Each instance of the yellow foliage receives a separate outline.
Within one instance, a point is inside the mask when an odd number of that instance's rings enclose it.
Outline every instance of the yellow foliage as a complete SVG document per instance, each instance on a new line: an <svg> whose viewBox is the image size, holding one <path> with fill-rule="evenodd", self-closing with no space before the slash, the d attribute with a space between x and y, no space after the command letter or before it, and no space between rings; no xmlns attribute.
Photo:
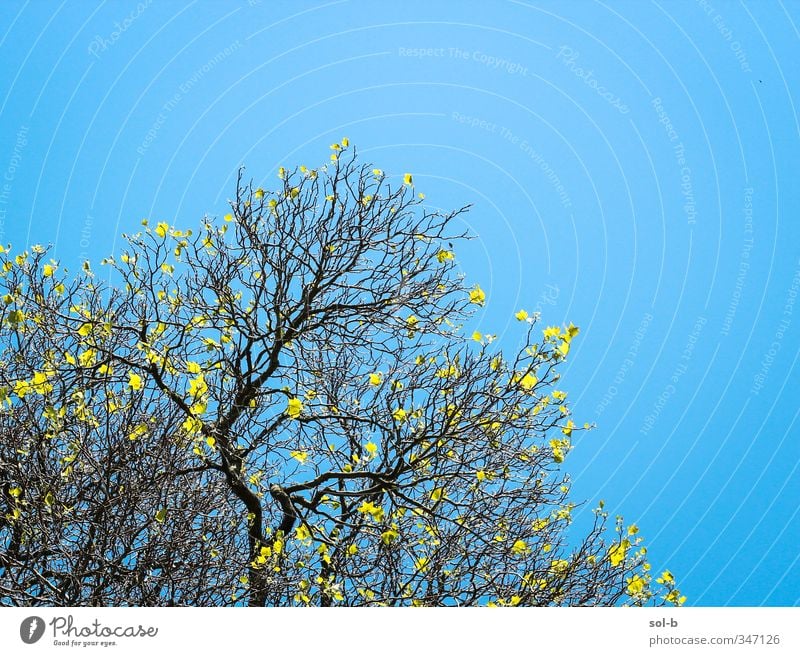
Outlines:
<svg viewBox="0 0 800 656"><path fill-rule="evenodd" d="M286 414L291 418L296 419L302 414L303 410L303 404L301 400L297 398L292 398L288 400Z"/></svg>
<svg viewBox="0 0 800 656"><path fill-rule="evenodd" d="M485 302L486 296L484 292L478 284L469 292L469 297L470 303L476 304L482 306Z"/></svg>
<svg viewBox="0 0 800 656"><path fill-rule="evenodd" d="M132 389L136 391L141 390L143 386L143 382L141 376L133 372L129 372L128 377L129 377L128 384Z"/></svg>

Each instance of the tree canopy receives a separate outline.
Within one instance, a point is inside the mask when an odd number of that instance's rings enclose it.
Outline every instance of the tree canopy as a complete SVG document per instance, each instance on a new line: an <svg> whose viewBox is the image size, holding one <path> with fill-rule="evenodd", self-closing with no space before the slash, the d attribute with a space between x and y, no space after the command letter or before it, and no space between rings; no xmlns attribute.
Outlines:
<svg viewBox="0 0 800 656"><path fill-rule="evenodd" d="M269 192L240 177L228 213L219 219L206 217L196 231L146 219L119 254L103 261L109 272L102 279L87 262L77 275L64 270L44 246L0 255L0 603L11 605L586 605L683 603L671 573L651 574L637 526L609 521L601 502L580 533L562 464L578 431L557 373L579 329L571 325L542 329L537 317L519 310L520 348L503 354L492 337L465 329L473 312L487 301L484 291L460 274L454 249L467 235L458 227L465 208L447 213L428 210L409 173L399 181L359 161L346 139L334 146L330 164L279 172L277 188Z"/></svg>

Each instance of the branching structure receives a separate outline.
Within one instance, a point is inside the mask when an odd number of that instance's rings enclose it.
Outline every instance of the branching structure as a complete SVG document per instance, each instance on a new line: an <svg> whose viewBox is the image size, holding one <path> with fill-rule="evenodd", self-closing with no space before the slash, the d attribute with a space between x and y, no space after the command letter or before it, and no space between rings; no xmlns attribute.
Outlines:
<svg viewBox="0 0 800 656"><path fill-rule="evenodd" d="M452 244L466 236L453 229L461 212L429 212L414 194L410 175L394 187L381 171L360 164L345 139L327 167L280 172L281 188L269 193L239 178L230 212L218 221L206 219L197 233L158 222L129 237L123 254L103 262L112 269L109 283L100 283L87 263L78 277L67 276L44 248L0 255L0 432L0 603L15 605L597 605L683 602L668 571L653 582L635 529L617 522L606 539L606 514L600 506L583 538L574 535L568 478L559 472L576 427L556 373L579 329L573 326L544 329L520 312L525 342L516 354L501 354L486 336L462 334L472 309L485 302L484 292L458 275Z"/></svg>

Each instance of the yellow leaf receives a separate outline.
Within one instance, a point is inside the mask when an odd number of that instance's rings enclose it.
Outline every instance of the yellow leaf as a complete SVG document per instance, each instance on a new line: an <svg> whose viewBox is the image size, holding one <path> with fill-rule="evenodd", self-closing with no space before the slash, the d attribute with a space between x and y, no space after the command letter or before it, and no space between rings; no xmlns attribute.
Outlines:
<svg viewBox="0 0 800 656"><path fill-rule="evenodd" d="M138 424L128 435L129 440L135 440L148 434L148 428L146 424Z"/></svg>
<svg viewBox="0 0 800 656"><path fill-rule="evenodd" d="M167 510L164 508L160 508L155 515L155 519L160 523L162 523L166 520Z"/></svg>
<svg viewBox="0 0 800 656"><path fill-rule="evenodd" d="M164 222L159 222L156 227L155 232L161 239L165 238L169 229L169 225Z"/></svg>
<svg viewBox="0 0 800 656"><path fill-rule="evenodd" d="M78 357L78 361L81 366L86 367L91 366L95 362L96 358L96 352L92 349L88 349L82 353Z"/></svg>
<svg viewBox="0 0 800 656"><path fill-rule="evenodd" d="M526 542L518 538L514 543L511 550L513 553L518 555L525 554L528 550Z"/></svg>
<svg viewBox="0 0 800 656"><path fill-rule="evenodd" d="M301 414L303 410L303 404L301 400L297 398L292 398L288 400L287 408L286 412L289 417L294 419L298 418Z"/></svg>
<svg viewBox="0 0 800 656"><path fill-rule="evenodd" d="M305 462L308 457L307 452L303 451L291 451L290 453L291 457L295 459L302 464Z"/></svg>
<svg viewBox="0 0 800 656"><path fill-rule="evenodd" d="M202 422L195 417L189 416L184 421L182 424L182 428L189 434L199 434L202 430Z"/></svg>
<svg viewBox="0 0 800 656"><path fill-rule="evenodd" d="M379 386L382 382L382 374L379 372L369 374L369 382L371 386Z"/></svg>
<svg viewBox="0 0 800 656"><path fill-rule="evenodd" d="M142 379L139 375L133 372L129 372L129 379L128 384L132 389L137 391L142 389L143 384Z"/></svg>
<svg viewBox="0 0 800 656"><path fill-rule="evenodd" d="M43 275L46 277L51 277L56 269L51 265L49 264L45 264L43 268Z"/></svg>
<svg viewBox="0 0 800 656"><path fill-rule="evenodd" d="M549 520L545 518L535 520L532 524L532 528L534 531L538 531L542 530L548 526Z"/></svg>
<svg viewBox="0 0 800 656"><path fill-rule="evenodd" d="M635 596L641 593L644 589L644 581L639 575L635 575L628 581L627 591L630 596Z"/></svg>
<svg viewBox="0 0 800 656"><path fill-rule="evenodd" d="M615 544L610 547L608 551L608 556L612 566L618 566L624 562L628 544L628 540L623 540L623 542L619 544Z"/></svg>
<svg viewBox="0 0 800 656"><path fill-rule="evenodd" d="M560 334L560 329L555 326L551 326L543 329L543 335L545 339L559 338Z"/></svg>
<svg viewBox="0 0 800 656"><path fill-rule="evenodd" d="M567 329L566 335L564 337L565 341L570 341L578 334L580 329L576 325L575 327L571 322Z"/></svg>
<svg viewBox="0 0 800 656"><path fill-rule="evenodd" d="M384 512L383 507L377 506L373 503L369 501L363 501L361 505L359 506L358 511L364 514L369 514L375 521L379 522L384 519Z"/></svg>
<svg viewBox="0 0 800 656"><path fill-rule="evenodd" d="M392 415L394 419L398 422L402 422L406 420L407 416L406 412L403 408L399 408L394 411Z"/></svg>
<svg viewBox="0 0 800 656"><path fill-rule="evenodd" d="M470 292L469 297L470 303L481 305L485 304L485 299L486 297L484 291L477 284Z"/></svg>
<svg viewBox="0 0 800 656"><path fill-rule="evenodd" d="M521 309L514 315L517 320L520 321L525 321L529 316L527 312L523 309Z"/></svg>
<svg viewBox="0 0 800 656"><path fill-rule="evenodd" d="M365 449L371 457L374 457L378 450L378 449L377 445L373 442L370 441L365 444Z"/></svg>
<svg viewBox="0 0 800 656"><path fill-rule="evenodd" d="M189 381L189 386L188 393L195 398L205 395L208 390L208 386L202 373L199 374L193 379Z"/></svg>
<svg viewBox="0 0 800 656"><path fill-rule="evenodd" d="M686 597L680 595L679 589L675 589L666 595L665 600L677 606L681 606L686 602Z"/></svg>

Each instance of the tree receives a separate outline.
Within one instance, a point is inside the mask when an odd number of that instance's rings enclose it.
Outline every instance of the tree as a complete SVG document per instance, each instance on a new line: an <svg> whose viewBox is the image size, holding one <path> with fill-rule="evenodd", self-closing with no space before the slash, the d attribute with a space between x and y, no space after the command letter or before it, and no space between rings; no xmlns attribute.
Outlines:
<svg viewBox="0 0 800 656"><path fill-rule="evenodd" d="M101 282L88 263L73 277L39 245L17 255L2 248L0 372L0 603L16 605L555 605L683 603L669 571L653 582L635 526L625 528L620 517L606 540L607 514L600 505L579 539L574 536L568 478L559 472L576 427L556 373L579 329L574 326L545 328L521 310L522 346L511 356L503 355L486 335L466 335L464 326L486 295L458 274L452 243L467 237L454 229L462 209L448 213L428 211L414 192L411 175L395 186L381 171L359 163L347 140L333 146L332 163L317 169L279 170L280 188L271 194L239 177L235 197L222 221L206 218L197 234L158 222L129 237L121 255L103 261L110 274Z"/></svg>

